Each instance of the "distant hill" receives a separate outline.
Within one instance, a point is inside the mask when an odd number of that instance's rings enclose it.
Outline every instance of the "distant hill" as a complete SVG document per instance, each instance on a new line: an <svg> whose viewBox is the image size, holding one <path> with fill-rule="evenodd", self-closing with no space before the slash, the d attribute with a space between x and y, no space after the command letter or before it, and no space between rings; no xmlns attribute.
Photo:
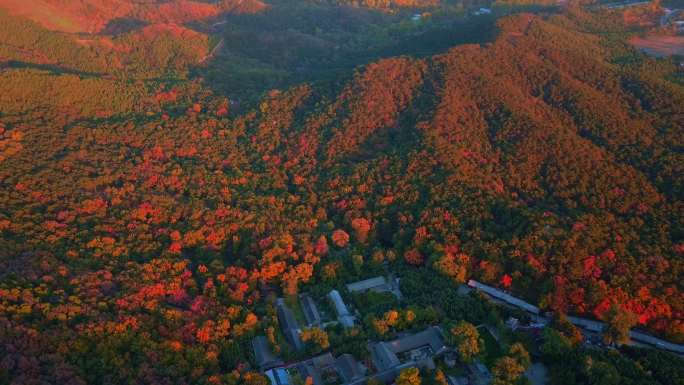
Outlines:
<svg viewBox="0 0 684 385"><path fill-rule="evenodd" d="M359 6L378 9L405 8L417 8L436 7L444 2L440 0L330 0L333 2L340 5L346 5Z"/></svg>
<svg viewBox="0 0 684 385"><path fill-rule="evenodd" d="M150 0L143 1L125 0L85 0L81 1L63 0L0 0L0 9L4 9L16 16L23 16L39 23L49 29L58 31L74 33L97 33L106 29L110 24L130 20L135 20L151 23L161 23L182 24L187 22L215 17L223 13L248 13L260 11L267 6L259 0L224 0L213 3L187 0L174 0L170 1Z"/></svg>
<svg viewBox="0 0 684 385"><path fill-rule="evenodd" d="M140 78L154 77L172 72L183 73L189 66L198 64L208 51L209 45L208 36L176 24L149 24L112 36L88 35L84 36L52 31L30 20L13 16L0 9L0 61L8 62L13 66L39 66L58 72L67 72L92 75L114 75L118 77L125 75Z"/></svg>

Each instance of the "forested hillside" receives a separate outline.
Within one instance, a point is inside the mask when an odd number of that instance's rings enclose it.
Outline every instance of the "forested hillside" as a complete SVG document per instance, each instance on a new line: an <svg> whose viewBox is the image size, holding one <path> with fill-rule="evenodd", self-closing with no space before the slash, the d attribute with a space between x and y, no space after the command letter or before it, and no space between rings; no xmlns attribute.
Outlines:
<svg viewBox="0 0 684 385"><path fill-rule="evenodd" d="M334 3L340 5L347 5L367 7L372 8L389 10L395 8L428 8L437 6L441 4L440 0L333 0Z"/></svg>
<svg viewBox="0 0 684 385"><path fill-rule="evenodd" d="M650 59L624 43L625 21L617 15L570 7L558 12L507 16L497 20L495 37L489 43L456 45L437 54L391 56L348 71L344 81L327 87L306 83L267 92L258 104L237 107L210 83L189 75L213 45L208 35L167 22L187 14L183 11L158 12L177 3L230 11L231 3L175 2L136 6L123 14L151 23L129 31L83 37L86 43L44 24L0 13L0 383L175 383L263 384L266 379L255 372L249 340L258 331L277 329L274 296L292 297L304 288L326 287L344 279L365 278L387 265L398 271L434 272L452 284L445 295L470 278L508 290L548 311L586 316L612 323L616 318L673 341L684 343L684 202L684 90L673 61ZM107 22L87 19L89 24L60 29L66 31L101 31ZM42 1L47 8L70 2Z"/></svg>
<svg viewBox="0 0 684 385"><path fill-rule="evenodd" d="M10 11L13 15L25 17L42 25L51 30L66 32L85 33L97 33L110 31L121 25L125 25L133 21L149 23L182 24L192 21L213 18L225 13L253 13L264 9L266 5L258 0L226 0L212 1L172 0L168 1L160 0L83 0L79 1L63 0L0 0L0 7Z"/></svg>

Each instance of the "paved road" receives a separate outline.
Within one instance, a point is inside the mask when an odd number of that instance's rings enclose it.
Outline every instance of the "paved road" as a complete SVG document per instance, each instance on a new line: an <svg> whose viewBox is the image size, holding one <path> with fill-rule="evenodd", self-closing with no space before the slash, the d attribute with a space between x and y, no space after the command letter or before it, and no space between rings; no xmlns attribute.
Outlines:
<svg viewBox="0 0 684 385"><path fill-rule="evenodd" d="M602 6L608 9L617 9L626 8L634 6L645 5L650 4L650 1L628 1L624 2L616 3L605 4Z"/></svg>
<svg viewBox="0 0 684 385"><path fill-rule="evenodd" d="M539 308L530 304L519 298L517 298L506 292L470 279L467 286L485 293L494 303L501 303L505 306L516 307L526 311L534 315L534 320L546 326L551 320L547 317L541 315ZM684 344L676 344L632 329L630 336L633 342L645 343L650 345L655 348L665 350L684 356ZM605 327L605 323L599 321L573 316L568 316L568 320L577 327L579 327L586 338L592 334L601 333Z"/></svg>

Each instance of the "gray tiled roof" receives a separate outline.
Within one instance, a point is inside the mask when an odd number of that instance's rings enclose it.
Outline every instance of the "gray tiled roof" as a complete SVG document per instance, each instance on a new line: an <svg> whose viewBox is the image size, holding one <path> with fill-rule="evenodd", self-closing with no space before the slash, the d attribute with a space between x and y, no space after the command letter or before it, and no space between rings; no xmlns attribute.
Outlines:
<svg viewBox="0 0 684 385"><path fill-rule="evenodd" d="M266 370L283 365L283 361L274 355L271 349L269 342L265 336L256 336L252 341L252 345L254 352L257 364L262 371Z"/></svg>
<svg viewBox="0 0 684 385"><path fill-rule="evenodd" d="M336 312L339 317L351 315L340 294L337 290L333 290L327 295L333 303Z"/></svg>
<svg viewBox="0 0 684 385"><path fill-rule="evenodd" d="M389 348L385 342L379 342L371 345L371 352L374 364L379 371L387 370L401 364L395 353Z"/></svg>
<svg viewBox="0 0 684 385"><path fill-rule="evenodd" d="M429 346L435 355L441 354L445 352L447 348L444 343L441 333L438 327L432 326L420 332L413 334L387 342L380 342L370 345L370 349L374 364L379 371L387 370L401 365L398 355L405 352Z"/></svg>
<svg viewBox="0 0 684 385"><path fill-rule="evenodd" d="M290 344L292 344L295 349L300 350L303 348L303 344L299 336L299 325L292 311L285 303L284 299L277 299L277 313L278 319L282 332Z"/></svg>
<svg viewBox="0 0 684 385"><path fill-rule="evenodd" d="M334 357L331 353L326 353L321 355L314 357L311 359L312 363L315 367L321 368L329 366L335 364L336 361Z"/></svg>
<svg viewBox="0 0 684 385"><path fill-rule="evenodd" d="M355 292L366 291L375 288L387 285L387 281L384 277L380 276L381 277L376 277L357 282L351 283L346 285L348 292Z"/></svg>
<svg viewBox="0 0 684 385"><path fill-rule="evenodd" d="M438 328L433 326L426 329L426 330L401 338L388 342L387 343L388 347L396 354L419 348L425 346L430 346L430 347L434 353L438 353L446 348L444 341Z"/></svg>
<svg viewBox="0 0 684 385"><path fill-rule="evenodd" d="M312 326L319 325L322 323L321 317L315 302L308 294L300 294L300 300L302 307L303 312L308 324Z"/></svg>
<svg viewBox="0 0 684 385"><path fill-rule="evenodd" d="M340 294L337 290L331 290L328 295L329 298L333 303L338 320L345 328L353 327L355 322L355 318L350 312L343 300Z"/></svg>
<svg viewBox="0 0 684 385"><path fill-rule="evenodd" d="M365 373L364 369L356 360L352 355L348 354L343 354L336 359L335 365L341 377L343 378L344 382L348 382L364 377Z"/></svg>
<svg viewBox="0 0 684 385"><path fill-rule="evenodd" d="M528 303L505 292L497 289L493 287L483 284L474 280L468 280L468 286L475 288L493 297L515 306L534 314L539 314L540 312L538 307Z"/></svg>

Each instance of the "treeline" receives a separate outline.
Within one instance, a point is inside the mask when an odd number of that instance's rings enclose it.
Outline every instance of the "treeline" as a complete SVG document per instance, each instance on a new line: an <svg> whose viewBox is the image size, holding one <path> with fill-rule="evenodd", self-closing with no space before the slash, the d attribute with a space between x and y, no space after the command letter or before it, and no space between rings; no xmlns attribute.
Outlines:
<svg viewBox="0 0 684 385"><path fill-rule="evenodd" d="M382 9L387 10L395 8L427 8L439 6L442 2L439 0L334 0L334 3L338 5L346 5L360 7L366 7L376 9Z"/></svg>

